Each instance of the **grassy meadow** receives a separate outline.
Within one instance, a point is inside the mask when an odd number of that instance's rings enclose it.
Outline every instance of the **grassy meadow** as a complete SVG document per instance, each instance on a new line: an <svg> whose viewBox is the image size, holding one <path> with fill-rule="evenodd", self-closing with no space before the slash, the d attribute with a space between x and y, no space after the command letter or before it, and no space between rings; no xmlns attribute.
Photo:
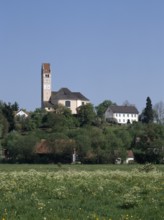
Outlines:
<svg viewBox="0 0 164 220"><path fill-rule="evenodd" d="M147 220L160 220L164 219L164 165L157 166L147 165L143 166L135 165L55 165L18 165L0 164L0 220L60 220Z"/></svg>

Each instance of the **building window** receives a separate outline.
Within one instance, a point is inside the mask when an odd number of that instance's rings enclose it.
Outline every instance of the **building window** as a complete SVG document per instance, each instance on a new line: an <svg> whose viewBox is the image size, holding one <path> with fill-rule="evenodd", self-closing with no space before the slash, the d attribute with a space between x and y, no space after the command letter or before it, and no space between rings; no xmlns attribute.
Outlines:
<svg viewBox="0 0 164 220"><path fill-rule="evenodd" d="M69 101L65 101L65 106L69 108L70 108L71 104L71 102Z"/></svg>
<svg viewBox="0 0 164 220"><path fill-rule="evenodd" d="M86 103L82 102L82 106L83 105Z"/></svg>
<svg viewBox="0 0 164 220"><path fill-rule="evenodd" d="M46 74L45 77L48 78L49 78L49 74Z"/></svg>

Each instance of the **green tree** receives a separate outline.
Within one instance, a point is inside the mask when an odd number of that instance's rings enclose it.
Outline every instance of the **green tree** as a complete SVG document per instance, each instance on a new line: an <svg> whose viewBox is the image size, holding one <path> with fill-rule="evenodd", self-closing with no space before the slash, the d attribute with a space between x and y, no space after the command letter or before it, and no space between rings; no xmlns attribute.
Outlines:
<svg viewBox="0 0 164 220"><path fill-rule="evenodd" d="M6 119L1 112L1 109L0 111L0 160L3 156L3 153L1 152L3 152L1 143L2 143L3 140L6 135L7 135L8 131L8 123Z"/></svg>
<svg viewBox="0 0 164 220"><path fill-rule="evenodd" d="M91 149L91 142L90 131L89 133L90 129L91 128L85 127L81 127L81 128L70 130L68 133L69 138L73 139L74 141L75 139L76 145L76 150L80 161L84 163L89 161L90 163L90 158L88 161L87 154L87 153L91 151L92 147Z"/></svg>
<svg viewBox="0 0 164 220"><path fill-rule="evenodd" d="M17 145L18 140L22 137L21 136L18 132L13 131L12 133L11 131L5 139L3 143L3 147L7 150L8 154L8 158L13 161L16 162L17 157L19 154L19 147Z"/></svg>
<svg viewBox="0 0 164 220"><path fill-rule="evenodd" d="M19 162L27 162L29 163L34 162L35 154L34 149L36 144L38 140L36 136L32 134L30 134L26 136L21 136L21 137L18 142L17 145L19 149L19 154L20 152L18 159Z"/></svg>
<svg viewBox="0 0 164 220"><path fill-rule="evenodd" d="M129 134L123 126L123 128L119 126L115 125L116 126L110 126L106 127L103 131L107 142L107 150L109 155L109 159L108 159L110 163L115 163L115 160L119 157L123 160L121 161L125 160L126 154L126 152L128 148L131 143L130 142L131 139Z"/></svg>
<svg viewBox="0 0 164 220"><path fill-rule="evenodd" d="M46 110L45 110L41 108L37 108L36 110L35 108L35 111L30 113L30 117L29 117L31 122L32 122L34 128L40 128L42 124L42 120L45 114L47 114Z"/></svg>
<svg viewBox="0 0 164 220"><path fill-rule="evenodd" d="M71 139L66 135L62 133L56 132L48 135L46 140L47 146L51 153L46 155L47 159L56 163L60 162L63 163L71 163L72 161L72 159L73 149L76 148L75 141L72 139Z"/></svg>
<svg viewBox="0 0 164 220"><path fill-rule="evenodd" d="M141 116L141 121L144 123L149 123L153 122L154 116L154 112L152 107L152 103L150 97L147 97L146 102L146 106Z"/></svg>
<svg viewBox="0 0 164 220"><path fill-rule="evenodd" d="M93 105L89 103L89 104L84 105L80 106L77 110L77 117L79 121L80 125L81 126L88 125L92 125L96 118L96 113L95 113Z"/></svg>
<svg viewBox="0 0 164 220"><path fill-rule="evenodd" d="M128 149L130 148L132 140L132 138L129 132L126 128L127 127L123 128L119 129L119 128L114 131L115 134L117 138L117 140L120 140L120 147L127 150Z"/></svg>
<svg viewBox="0 0 164 220"><path fill-rule="evenodd" d="M97 106L94 108L96 108L97 116L101 118L104 118L104 114L107 108L112 105L116 105L116 103L114 103L110 100L106 100L104 101Z"/></svg>
<svg viewBox="0 0 164 220"><path fill-rule="evenodd" d="M95 162L98 163L105 163L109 162L108 159L108 154L106 154L107 142L104 134L103 133L102 129L96 128L97 127L92 127L92 129L90 129L90 132L91 146L95 155Z"/></svg>
<svg viewBox="0 0 164 220"><path fill-rule="evenodd" d="M136 161L140 163L144 163L148 162L153 163L161 163L164 157L164 128L162 125L154 124L146 124L143 128L143 132L138 135L134 137L134 141L132 143L132 147L135 157Z"/></svg>
<svg viewBox="0 0 164 220"><path fill-rule="evenodd" d="M65 128L65 123L64 116L59 114L57 114L54 112L48 112L43 118L42 122L43 128L50 132L60 132L64 130Z"/></svg>
<svg viewBox="0 0 164 220"><path fill-rule="evenodd" d="M34 160L34 148L38 140L35 136L36 135L29 135L23 136L21 135L17 132L10 132L8 136L5 141L4 145L8 152L8 156L9 160L13 161L14 162L33 162Z"/></svg>
<svg viewBox="0 0 164 220"><path fill-rule="evenodd" d="M45 114L47 114L47 112L45 110L38 108L33 112L29 112L28 117L20 116L15 117L15 129L21 133L33 131L39 129L42 125L42 119Z"/></svg>
<svg viewBox="0 0 164 220"><path fill-rule="evenodd" d="M17 102L14 102L14 104L12 104L12 110L14 111L18 111L19 110L19 106Z"/></svg>
<svg viewBox="0 0 164 220"><path fill-rule="evenodd" d="M67 108L62 105L58 105L54 108L56 109L52 112L48 112L45 114L44 115L42 119L42 127L46 129L46 127L49 131L62 132L60 131L65 131L69 129L74 128L78 126L78 122L77 118L73 115L71 113L70 109Z"/></svg>
<svg viewBox="0 0 164 220"><path fill-rule="evenodd" d="M8 129L9 125L7 120L1 112L0 113L0 138L4 138L7 134L8 133Z"/></svg>
<svg viewBox="0 0 164 220"><path fill-rule="evenodd" d="M2 107L0 108L2 108L2 112L5 117L7 120L9 124L9 131L11 131L15 129L15 117L14 119L15 115L15 112L18 111L18 107L19 108L17 103L15 102L14 104L8 103L9 104L4 103Z"/></svg>

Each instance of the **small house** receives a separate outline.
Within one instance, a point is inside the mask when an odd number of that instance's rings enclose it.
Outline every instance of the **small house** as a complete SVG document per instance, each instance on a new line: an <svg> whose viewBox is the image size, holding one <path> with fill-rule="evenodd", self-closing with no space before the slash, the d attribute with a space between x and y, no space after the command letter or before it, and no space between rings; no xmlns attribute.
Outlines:
<svg viewBox="0 0 164 220"><path fill-rule="evenodd" d="M127 153L126 161L124 162L127 164L135 162L134 161L134 155L132 150L128 150Z"/></svg>
<svg viewBox="0 0 164 220"><path fill-rule="evenodd" d="M18 117L22 117L27 118L28 117L28 113L23 110L20 110L14 114L16 115L14 116Z"/></svg>

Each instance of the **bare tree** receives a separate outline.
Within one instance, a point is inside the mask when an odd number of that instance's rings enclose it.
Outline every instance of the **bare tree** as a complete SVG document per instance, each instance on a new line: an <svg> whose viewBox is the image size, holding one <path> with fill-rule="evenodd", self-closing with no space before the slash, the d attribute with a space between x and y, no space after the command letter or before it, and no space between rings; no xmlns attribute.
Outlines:
<svg viewBox="0 0 164 220"><path fill-rule="evenodd" d="M164 124L164 102L160 101L161 102L156 103L153 108L154 109L155 119L157 122L157 123Z"/></svg>
<svg viewBox="0 0 164 220"><path fill-rule="evenodd" d="M125 100L122 105L125 106L135 106L135 105L130 103L128 100Z"/></svg>

